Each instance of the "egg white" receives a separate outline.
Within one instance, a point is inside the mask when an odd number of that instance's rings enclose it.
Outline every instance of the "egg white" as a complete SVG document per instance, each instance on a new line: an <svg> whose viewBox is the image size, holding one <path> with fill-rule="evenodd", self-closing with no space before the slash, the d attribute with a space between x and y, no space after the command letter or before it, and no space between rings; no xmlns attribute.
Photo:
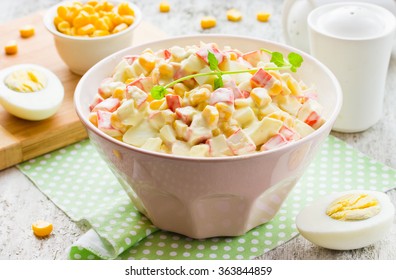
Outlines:
<svg viewBox="0 0 396 280"><path fill-rule="evenodd" d="M1 70L0 73L0 103L3 105L4 109L14 116L28 120L36 121L48 118L55 114L58 110L64 98L64 89L62 84L58 77L51 71L41 66L33 64L20 64ZM35 92L25 93L12 90L5 84L5 80L9 74L19 70L25 70L30 69L41 72L47 79L47 84L44 89Z"/></svg>
<svg viewBox="0 0 396 280"><path fill-rule="evenodd" d="M296 218L296 226L301 235L311 242L319 246L330 249L339 250L348 250L361 248L372 244L382 239L390 229L392 225L395 213L395 209L389 198L385 193L374 191L368 191L360 190L358 191L351 191L339 193L334 193L321 198L303 209ZM365 193L371 195L377 199L381 207L380 213L370 218L364 220L348 221L342 221L333 219L326 214L326 209L333 201L342 196L351 193Z"/></svg>

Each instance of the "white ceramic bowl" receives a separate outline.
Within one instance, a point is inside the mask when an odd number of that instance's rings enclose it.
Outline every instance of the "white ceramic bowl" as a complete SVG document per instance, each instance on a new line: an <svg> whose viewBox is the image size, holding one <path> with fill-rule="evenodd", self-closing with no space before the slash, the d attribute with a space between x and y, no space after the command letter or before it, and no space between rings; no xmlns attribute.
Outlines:
<svg viewBox="0 0 396 280"><path fill-rule="evenodd" d="M120 50L131 46L133 37L134 30L139 24L141 22L142 16L141 10L134 4L130 3L135 12L135 22L127 28L127 29L115 34L99 37L86 37L65 35L57 30L53 22L54 19L57 14L57 8L62 5L71 1L64 1L48 9L43 19L44 25L53 35L56 48L61 58L71 71L79 75L83 75L86 71L99 61L104 58ZM117 4L125 1L117 0L111 0L110 3Z"/></svg>
<svg viewBox="0 0 396 280"><path fill-rule="evenodd" d="M315 84L318 90L320 103L324 105L325 110L324 115L327 121L323 126L305 138L271 151L242 156L213 158L195 158L156 153L134 147L114 139L102 132L88 121L89 106L101 81L110 75L123 56L130 54L140 54L146 47L156 50L176 45L183 46L197 44L201 41L208 43L215 42L221 47L227 45L245 52L262 48L288 53L297 50L281 44L252 38L221 35L199 35L193 36L172 38L125 49L106 58L90 69L81 79L75 90L75 104L77 113L86 127L91 141L107 163L138 209L144 214L159 228L183 234L195 238L204 238L216 236L235 236L244 234L251 229L272 219L293 187L302 175L316 154L321 144L328 135L340 109L342 97L340 86L334 75L321 63L303 52L304 63L296 75L308 84Z"/></svg>

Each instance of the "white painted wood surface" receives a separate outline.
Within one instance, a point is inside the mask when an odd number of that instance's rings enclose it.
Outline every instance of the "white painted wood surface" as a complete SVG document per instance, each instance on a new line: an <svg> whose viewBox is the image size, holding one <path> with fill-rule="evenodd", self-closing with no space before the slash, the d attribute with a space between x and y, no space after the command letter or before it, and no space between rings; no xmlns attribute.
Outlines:
<svg viewBox="0 0 396 280"><path fill-rule="evenodd" d="M65 250L79 238L88 228L83 224L77 224L73 222L32 184L26 177L15 168L10 168L0 172L0 259L66 259ZM246 5L247 1L170 0L171 12L167 14L159 14L158 9L159 0L136 1L143 11L146 20L161 28L164 32L171 36L202 33L220 33L253 36L283 42L281 30L281 0L268 0L264 1L252 0ZM394 47L387 79L384 115L380 122L365 132L353 134L332 133L357 149L371 157L391 167L396 169L396 47ZM300 236L263 255L260 259L387 259L396 260L396 217L391 232L384 240L366 248L349 251L335 251L323 249L313 245ZM0 22L5 22L14 18L25 16L36 11L44 9L59 1L49 0L0 0ZM56 230L49 238L39 239L33 236L30 227L32 222L39 217L52 221ZM217 27L209 30L202 31L199 24L200 18L205 15L212 15L218 18ZM228 22L225 17L225 11L230 8L236 8L243 12L244 17L242 22L235 23ZM269 11L272 15L269 23L257 23L255 16L258 10ZM394 204L396 204L396 189L388 192Z"/></svg>

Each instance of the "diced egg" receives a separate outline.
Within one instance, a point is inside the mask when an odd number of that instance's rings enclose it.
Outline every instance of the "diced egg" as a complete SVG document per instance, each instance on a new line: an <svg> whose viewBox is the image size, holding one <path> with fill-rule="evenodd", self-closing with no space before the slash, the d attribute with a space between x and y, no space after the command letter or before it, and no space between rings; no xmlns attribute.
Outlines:
<svg viewBox="0 0 396 280"><path fill-rule="evenodd" d="M340 193L334 193L319 199L302 210L296 218L296 226L301 235L313 243L319 246L330 249L339 250L348 250L361 248L372 244L382 239L390 229L392 225L395 213L395 209L389 198L385 193L374 191L351 191Z"/></svg>
<svg viewBox="0 0 396 280"><path fill-rule="evenodd" d="M58 78L54 73L47 69L38 65L32 64L20 64L4 69L0 73L0 102L5 109L14 116L28 120L36 121L48 118L55 114L59 108L64 98L64 89L62 84Z"/></svg>

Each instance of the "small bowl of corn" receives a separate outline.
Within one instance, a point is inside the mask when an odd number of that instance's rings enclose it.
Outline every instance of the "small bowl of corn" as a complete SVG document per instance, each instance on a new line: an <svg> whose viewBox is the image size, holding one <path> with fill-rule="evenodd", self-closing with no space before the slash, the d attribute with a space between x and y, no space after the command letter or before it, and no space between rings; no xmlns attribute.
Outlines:
<svg viewBox="0 0 396 280"><path fill-rule="evenodd" d="M44 24L48 31L53 34L56 48L61 58L73 73L82 75L95 64L107 56L113 53L130 46L132 43L134 29L138 26L141 20L142 16L141 10L135 5L125 0L98 1L93 0L84 2L74 1L65 1L51 7L46 13L43 18Z"/></svg>

